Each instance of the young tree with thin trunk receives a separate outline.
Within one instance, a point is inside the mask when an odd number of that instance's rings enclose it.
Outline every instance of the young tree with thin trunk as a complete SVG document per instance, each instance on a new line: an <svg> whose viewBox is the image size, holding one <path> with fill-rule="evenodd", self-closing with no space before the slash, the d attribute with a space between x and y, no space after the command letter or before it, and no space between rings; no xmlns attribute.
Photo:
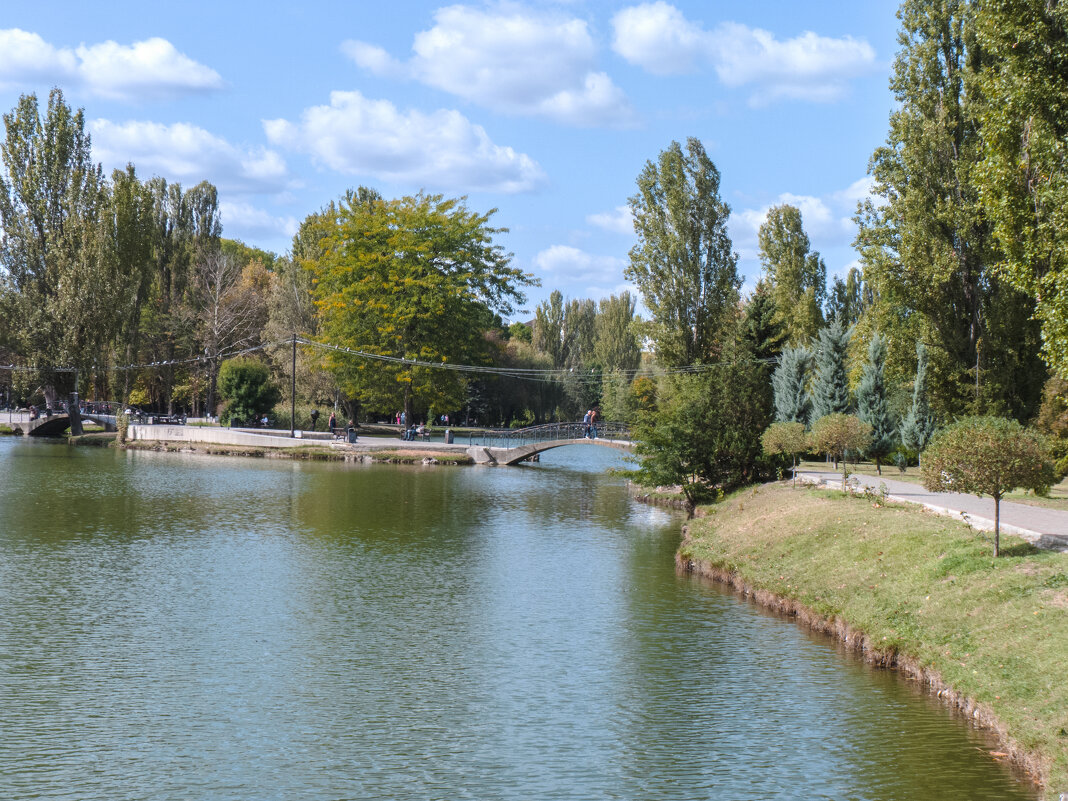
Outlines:
<svg viewBox="0 0 1068 801"><path fill-rule="evenodd" d="M796 485L797 456L807 450L809 444L804 424L798 422L775 422L766 429L761 438L764 452L770 455L790 455L792 462L792 476L794 485Z"/></svg>
<svg viewBox="0 0 1068 801"><path fill-rule="evenodd" d="M938 432L928 446L922 467L923 485L932 492L959 492L992 497L995 505L994 557L1000 554L1000 503L1004 495L1020 487L1042 494L1055 482L1054 467L1049 459L1047 442L1041 434L1024 428L1016 421L987 416L964 418Z"/></svg>
<svg viewBox="0 0 1068 801"><path fill-rule="evenodd" d="M872 427L851 414L832 413L817 420L813 425L810 436L810 443L814 449L842 462L842 490L846 491L847 465L845 457L847 452L862 452L870 445Z"/></svg>

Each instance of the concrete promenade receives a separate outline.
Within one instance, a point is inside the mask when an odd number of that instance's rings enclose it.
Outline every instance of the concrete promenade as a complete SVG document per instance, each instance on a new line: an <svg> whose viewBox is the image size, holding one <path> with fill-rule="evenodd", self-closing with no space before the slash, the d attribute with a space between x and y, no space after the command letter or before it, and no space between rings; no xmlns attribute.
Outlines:
<svg viewBox="0 0 1068 801"><path fill-rule="evenodd" d="M937 513L962 519L976 529L992 531L994 527L994 503L992 499L959 493L936 493L928 491L921 485L885 477L853 474L850 479L856 479L860 486L878 491L881 484L885 484L889 499L919 504ZM1003 500L1000 505L1000 527L1002 532L1014 534L1041 548L1063 551L1068 550L1068 511L1051 509ZM841 488L841 473L829 470L798 470L797 477L802 481Z"/></svg>

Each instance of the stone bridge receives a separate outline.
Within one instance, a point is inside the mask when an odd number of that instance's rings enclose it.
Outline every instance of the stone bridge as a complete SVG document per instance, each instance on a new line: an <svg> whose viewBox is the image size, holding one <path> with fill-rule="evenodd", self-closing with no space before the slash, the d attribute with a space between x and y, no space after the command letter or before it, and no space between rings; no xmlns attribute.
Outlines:
<svg viewBox="0 0 1068 801"><path fill-rule="evenodd" d="M12 427L19 433L30 436L45 437L60 437L70 426L70 419L68 414L63 413L43 416L35 420L12 421ZM108 431L117 431L116 419L115 415L88 413L79 415L82 420L94 422L102 426Z"/></svg>

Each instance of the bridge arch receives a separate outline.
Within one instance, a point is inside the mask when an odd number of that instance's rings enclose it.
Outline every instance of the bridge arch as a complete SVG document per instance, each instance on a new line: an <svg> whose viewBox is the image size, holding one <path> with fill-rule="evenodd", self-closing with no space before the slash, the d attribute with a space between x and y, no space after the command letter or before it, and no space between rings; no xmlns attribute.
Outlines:
<svg viewBox="0 0 1068 801"><path fill-rule="evenodd" d="M627 451L633 451L633 443L629 441L617 440L611 440L600 438L591 439L587 438L572 438L539 442L507 449L500 449L505 460L497 460L497 464L508 465L515 465L539 453L560 447L576 445L593 445Z"/></svg>

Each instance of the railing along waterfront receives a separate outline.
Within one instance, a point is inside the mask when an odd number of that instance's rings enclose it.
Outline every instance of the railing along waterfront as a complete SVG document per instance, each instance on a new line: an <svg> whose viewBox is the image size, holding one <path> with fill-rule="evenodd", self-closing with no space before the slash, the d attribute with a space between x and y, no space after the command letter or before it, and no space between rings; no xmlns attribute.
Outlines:
<svg viewBox="0 0 1068 801"><path fill-rule="evenodd" d="M585 423L581 422L563 422L542 424L518 429L486 429L469 435L469 444L506 448L512 448L544 442L566 440L580 440L586 438L588 433L591 438L628 442L631 438L630 426L624 423L608 421L596 423L590 432Z"/></svg>

